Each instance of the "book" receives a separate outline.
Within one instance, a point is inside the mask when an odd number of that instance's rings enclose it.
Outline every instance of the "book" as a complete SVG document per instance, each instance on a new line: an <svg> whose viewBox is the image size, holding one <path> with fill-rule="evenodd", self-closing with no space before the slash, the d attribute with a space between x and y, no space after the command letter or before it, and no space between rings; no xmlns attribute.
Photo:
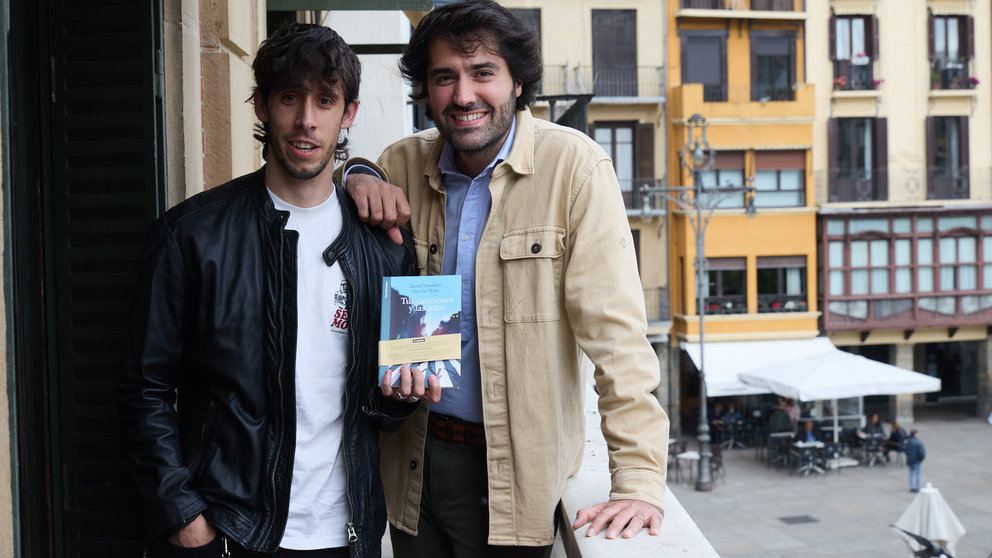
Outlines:
<svg viewBox="0 0 992 558"><path fill-rule="evenodd" d="M461 275L440 275L434 276L383 277L382 305L379 350L379 381L380 385L387 370L392 371L392 386L399 386L399 370L403 363L418 367L424 372L425 388L430 374L439 377L441 388L458 388L460 380L461 335L460 330L461 296Z"/></svg>

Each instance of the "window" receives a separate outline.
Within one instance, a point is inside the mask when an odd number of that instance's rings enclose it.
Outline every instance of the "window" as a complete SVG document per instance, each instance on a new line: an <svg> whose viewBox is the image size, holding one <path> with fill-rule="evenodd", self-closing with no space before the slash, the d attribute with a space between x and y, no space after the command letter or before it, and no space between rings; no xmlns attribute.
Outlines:
<svg viewBox="0 0 992 558"><path fill-rule="evenodd" d="M744 184L745 158L743 151L719 151L715 154L713 169L699 173L703 189L723 187L731 187L742 188ZM745 207L745 195L743 191L725 193L721 192L714 192L704 193L701 199L703 206L708 208L715 207L725 209Z"/></svg>
<svg viewBox="0 0 992 558"><path fill-rule="evenodd" d="M863 90L876 88L879 82L873 78L872 63L878 53L878 19L874 17L859 16L843 17L837 16L830 19L830 52L834 65L834 90Z"/></svg>
<svg viewBox="0 0 992 558"><path fill-rule="evenodd" d="M726 31L718 30L680 30L681 48L682 83L703 83L703 101L708 102L723 102L727 101L726 72Z"/></svg>
<svg viewBox="0 0 992 558"><path fill-rule="evenodd" d="M613 161L622 192L632 191L634 175L634 161L635 151L634 140L635 136L634 129L635 124L630 122L596 122L593 131L594 140L603 148Z"/></svg>
<svg viewBox="0 0 992 558"><path fill-rule="evenodd" d="M806 282L806 258L802 256L790 256L786 257L757 257L757 275L758 313L783 312L803 312L807 310Z"/></svg>
<svg viewBox="0 0 992 558"><path fill-rule="evenodd" d="M934 216L900 214L842 219L833 217L825 219L824 298L824 325L828 331L847 325L898 328L940 325L957 326L968 324L987 325L992 305L992 222L981 210L963 211L939 212Z"/></svg>
<svg viewBox="0 0 992 558"><path fill-rule="evenodd" d="M935 16L931 13L928 20L928 34L931 71L931 88L936 89L954 89L971 88L978 82L969 74L969 61L974 58L974 21L972 17L955 15L947 16Z"/></svg>
<svg viewBox="0 0 992 558"><path fill-rule="evenodd" d="M857 201L878 201L887 199L887 121L883 118L833 118L828 121L829 182L829 202Z"/></svg>
<svg viewBox="0 0 992 558"><path fill-rule="evenodd" d="M755 207L805 207L805 167L806 153L802 151L757 151L755 155L755 175L753 184L756 190L754 197Z"/></svg>
<svg viewBox="0 0 992 558"><path fill-rule="evenodd" d="M707 314L725 314L746 313L746 258L709 258L708 263L708 288L705 302Z"/></svg>
<svg viewBox="0 0 992 558"><path fill-rule="evenodd" d="M626 207L633 210L640 210L644 199L640 193L641 188L655 186L656 182L654 175L654 134L655 130L653 125L633 122L621 122L599 121L590 125L590 135L603 148L613 161L623 195Z"/></svg>
<svg viewBox="0 0 992 558"><path fill-rule="evenodd" d="M593 9L592 14L592 39L594 94L598 96L638 96L637 66L636 10L603 10Z"/></svg>
<svg viewBox="0 0 992 558"><path fill-rule="evenodd" d="M927 117L927 135L928 179L927 192L928 199L966 199L970 198L969 177L969 122L967 116L950 116L946 117Z"/></svg>
<svg viewBox="0 0 992 558"><path fill-rule="evenodd" d="M795 36L792 32L760 31L752 31L750 43L751 53L751 101L785 101L794 99L795 65Z"/></svg>

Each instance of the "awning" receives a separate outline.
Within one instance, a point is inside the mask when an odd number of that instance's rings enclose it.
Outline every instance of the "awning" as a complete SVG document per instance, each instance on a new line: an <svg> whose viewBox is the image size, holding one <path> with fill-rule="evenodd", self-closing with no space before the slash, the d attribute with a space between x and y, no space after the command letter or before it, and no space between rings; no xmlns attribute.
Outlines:
<svg viewBox="0 0 992 558"><path fill-rule="evenodd" d="M833 349L833 345L825 338L810 339L728 342L713 342L705 343L704 372L708 396L715 397L771 393L771 389L745 384L739 379L738 374L781 363L796 360L824 350L824 341L829 348ZM700 343L682 343L682 347L688 354L697 368L700 368Z"/></svg>
<svg viewBox="0 0 992 558"><path fill-rule="evenodd" d="M705 343L705 354L702 364L708 395L713 397L770 393L774 393L804 401L873 395L928 392L940 390L940 383L938 379L878 362L840 350L825 337L806 339ZM700 368L700 349L698 343L683 343L683 347L696 366Z"/></svg>
<svg viewBox="0 0 992 558"><path fill-rule="evenodd" d="M941 383L939 379L836 349L826 338L818 338L825 342L824 351L807 354L798 359L766 366L741 373L739 379L746 384L767 388L777 394L803 401L827 400L874 395L894 395L932 392L941 390Z"/></svg>

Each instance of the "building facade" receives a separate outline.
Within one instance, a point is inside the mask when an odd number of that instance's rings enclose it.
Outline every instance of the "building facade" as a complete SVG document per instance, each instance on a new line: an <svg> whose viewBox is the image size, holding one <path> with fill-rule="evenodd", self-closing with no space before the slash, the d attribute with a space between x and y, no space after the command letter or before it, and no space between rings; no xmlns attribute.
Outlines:
<svg viewBox="0 0 992 558"><path fill-rule="evenodd" d="M702 206L706 267L705 276L704 340L707 354L727 348L720 342L789 340L815 337L818 333L816 208L813 163L816 89L807 76L807 17L802 0L672 0L667 3L666 21L669 105L667 162L671 184L692 187L697 179L704 188L753 188L749 191L707 195L691 201L691 207ZM693 430L700 403L698 364L688 357L701 338L694 259L699 248L693 223L697 214L672 205L670 252L672 325L672 344L688 350L679 352L678 366L671 375L679 384L683 429ZM707 142L716 153L708 166L696 175L689 160L688 126L694 114L705 118ZM703 367L710 396L748 394L744 387L719 391L713 382L721 370Z"/></svg>
<svg viewBox="0 0 992 558"><path fill-rule="evenodd" d="M888 407L890 417L910 419L912 404L943 399L975 400L976 412L985 417L992 409L990 369L990 327L992 323L992 171L989 164L992 141L992 74L992 8L989 3L964 0L835 0L807 3L808 43L822 48L811 49L806 64L816 84L813 164L820 215L817 231L821 279L821 327L836 345L942 379L941 393L898 397Z"/></svg>
<svg viewBox="0 0 992 558"><path fill-rule="evenodd" d="M668 382L669 338L670 331L667 209L653 189L666 184L666 128L665 47L664 34L658 31L664 24L663 3L657 0L626 0L621 3L586 0L508 0L501 3L530 23L540 33L544 67L544 78L534 111L537 116L583 129L612 157L617 172L635 243L649 324L649 335L659 356L662 379L657 395L666 409L677 402Z"/></svg>

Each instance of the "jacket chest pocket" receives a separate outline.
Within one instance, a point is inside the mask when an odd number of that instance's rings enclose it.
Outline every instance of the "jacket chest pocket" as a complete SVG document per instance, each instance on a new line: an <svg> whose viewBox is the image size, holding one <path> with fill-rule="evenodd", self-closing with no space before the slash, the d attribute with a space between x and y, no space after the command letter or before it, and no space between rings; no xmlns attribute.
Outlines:
<svg viewBox="0 0 992 558"><path fill-rule="evenodd" d="M503 272L504 320L509 323L554 321L560 318L561 275L563 262L565 230L559 227L546 226L507 232L500 243L500 256Z"/></svg>

